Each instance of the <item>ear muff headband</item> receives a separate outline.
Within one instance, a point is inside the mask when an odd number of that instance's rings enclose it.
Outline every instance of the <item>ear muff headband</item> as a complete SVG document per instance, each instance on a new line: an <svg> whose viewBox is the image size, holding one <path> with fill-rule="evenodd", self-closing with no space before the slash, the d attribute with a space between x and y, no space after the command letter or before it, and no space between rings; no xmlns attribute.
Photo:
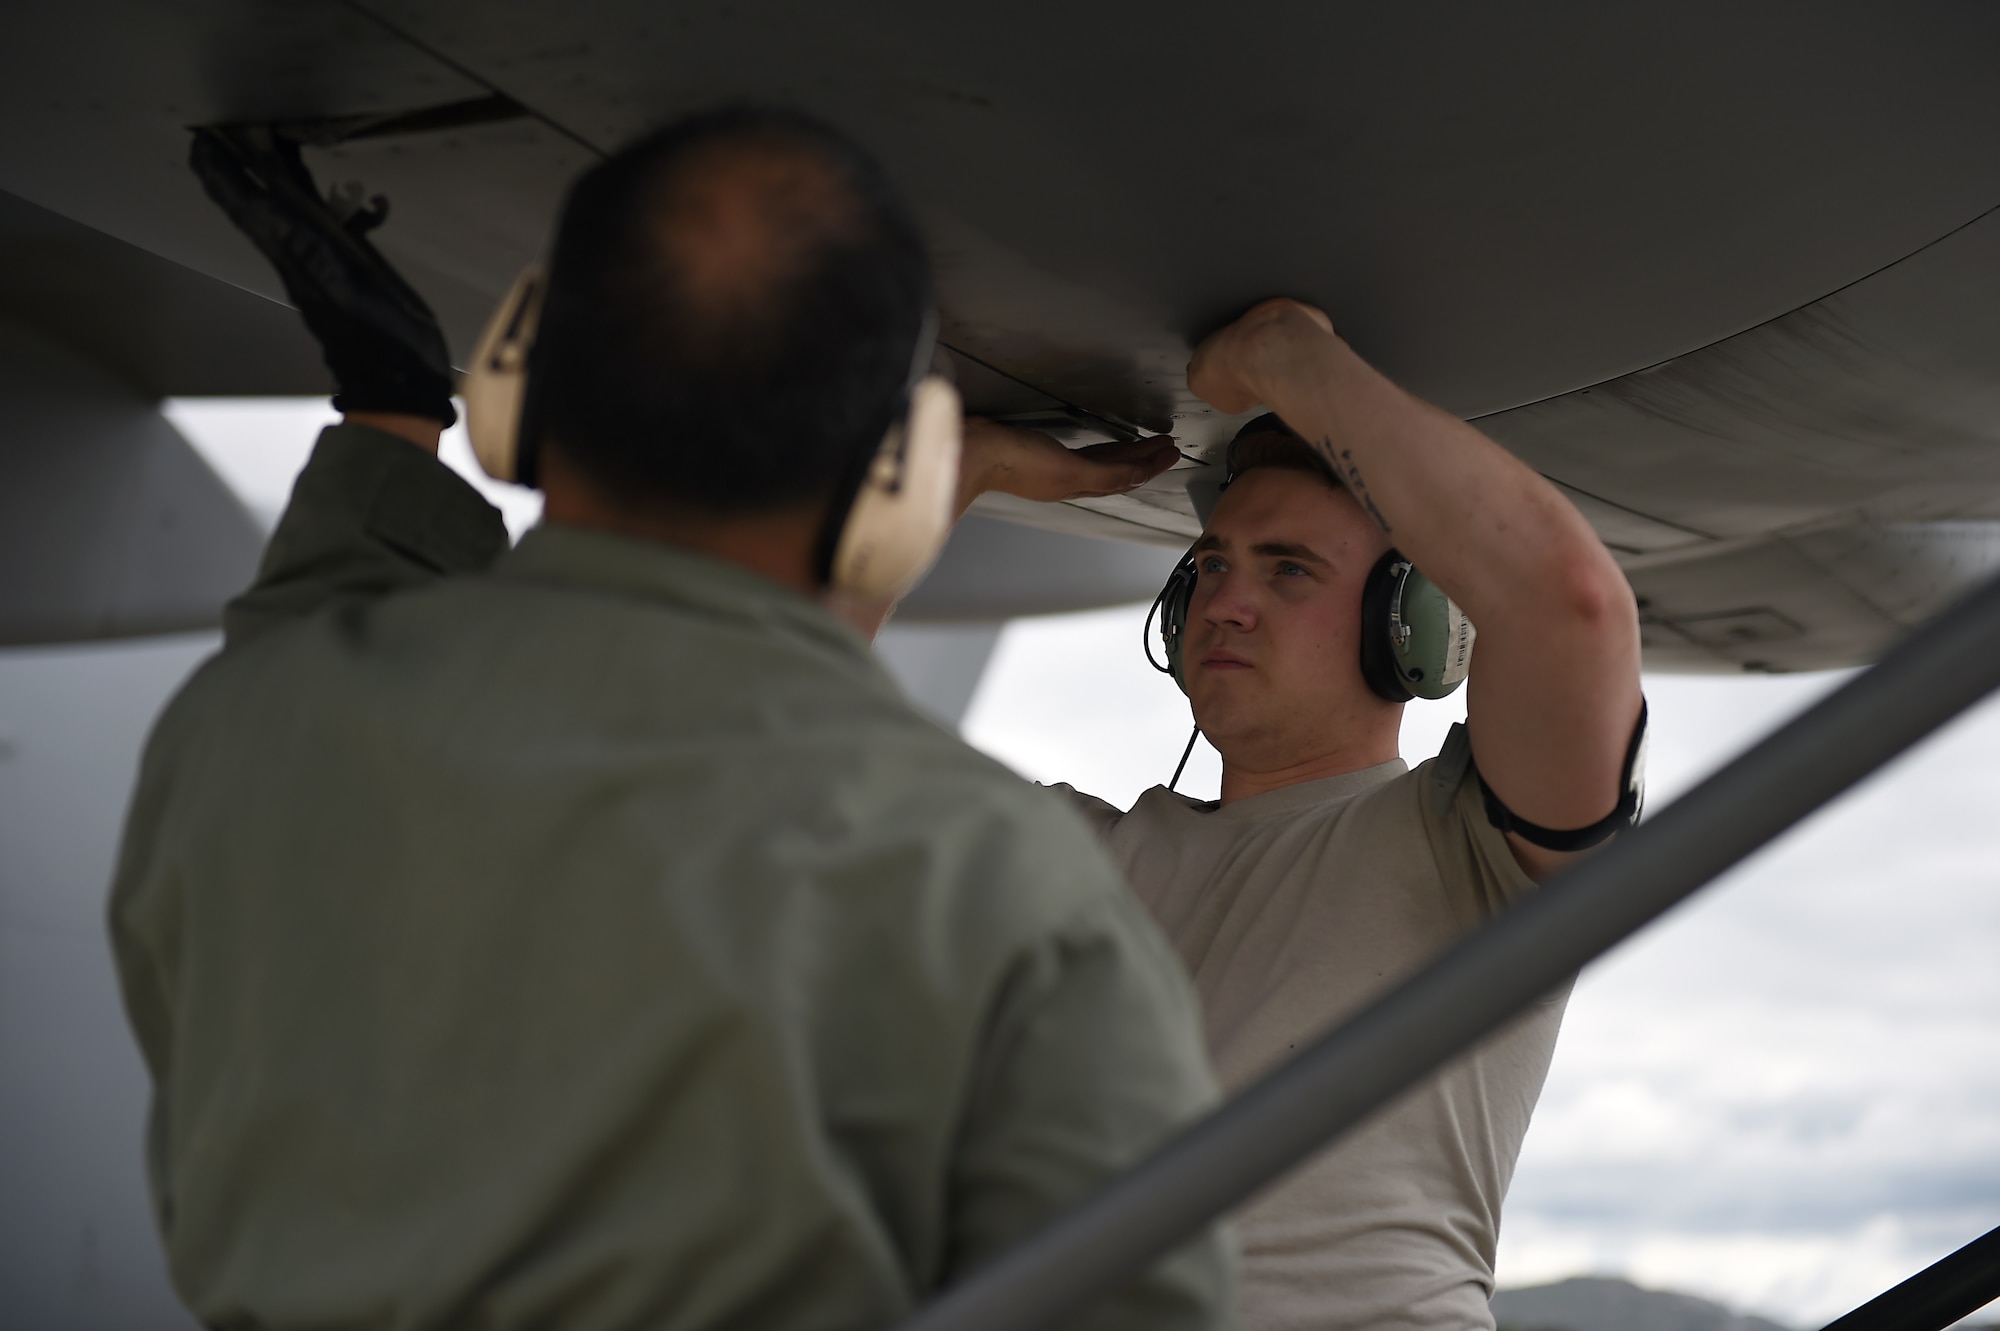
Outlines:
<svg viewBox="0 0 2000 1331"><path fill-rule="evenodd" d="M821 571L830 586L869 599L894 598L906 593L934 562L951 530L960 462L962 413L957 391L943 377L927 373L936 345L936 317L927 313L914 348L910 379L885 438L842 488L841 502L822 542ZM479 338L463 384L471 442L483 470L498 480L534 485L533 432L527 426L533 351L547 288L545 271L538 265L526 268L489 319Z"/></svg>
<svg viewBox="0 0 2000 1331"><path fill-rule="evenodd" d="M1440 699L1455 691L1467 676L1476 634L1469 620L1450 598L1396 551L1390 550L1372 567L1363 590L1360 644L1362 674L1372 691L1387 701L1401 703L1413 698ZM1184 645L1192 597L1199 574L1192 550L1176 566L1151 607L1144 631L1148 660L1186 693ZM1166 663L1152 658L1151 630L1157 616Z"/></svg>
<svg viewBox="0 0 2000 1331"><path fill-rule="evenodd" d="M825 576L830 587L870 599L894 599L908 592L935 561L951 530L958 480L962 437L962 408L956 389L939 375L926 375L909 388L909 401L876 449L833 538Z"/></svg>
<svg viewBox="0 0 2000 1331"><path fill-rule="evenodd" d="M932 566L950 532L953 520L962 443L962 407L956 390L944 377L929 372L937 344L937 315L927 311L913 347L909 378L885 436L838 493L821 543L821 575L831 588L872 600L899 598Z"/></svg>
<svg viewBox="0 0 2000 1331"><path fill-rule="evenodd" d="M482 329L461 388L467 405L467 427L473 449L482 469L496 480L533 485L535 477L531 430L524 428L532 353L546 293L546 277L540 265L532 265L522 272Z"/></svg>
<svg viewBox="0 0 2000 1331"><path fill-rule="evenodd" d="M1158 671L1169 674L1183 693L1187 693L1183 664L1183 649L1189 606L1198 574L1194 553L1191 549L1178 562L1149 610L1145 625L1142 629L1142 643L1149 662ZM1153 657L1151 645L1152 626L1156 616L1160 625L1165 665Z"/></svg>

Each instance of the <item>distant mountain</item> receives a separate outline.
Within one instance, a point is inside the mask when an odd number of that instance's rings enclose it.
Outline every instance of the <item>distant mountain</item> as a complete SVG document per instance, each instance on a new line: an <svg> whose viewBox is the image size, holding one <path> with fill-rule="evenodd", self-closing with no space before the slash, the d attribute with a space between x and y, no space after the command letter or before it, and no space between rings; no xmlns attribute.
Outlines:
<svg viewBox="0 0 2000 1331"><path fill-rule="evenodd" d="M1645 1289L1619 1278L1574 1278L1548 1285L1500 1290L1493 1297L1491 1306L1502 1331L1790 1331L1778 1324L1757 1317L1738 1314L1721 1305L1689 1295Z"/></svg>

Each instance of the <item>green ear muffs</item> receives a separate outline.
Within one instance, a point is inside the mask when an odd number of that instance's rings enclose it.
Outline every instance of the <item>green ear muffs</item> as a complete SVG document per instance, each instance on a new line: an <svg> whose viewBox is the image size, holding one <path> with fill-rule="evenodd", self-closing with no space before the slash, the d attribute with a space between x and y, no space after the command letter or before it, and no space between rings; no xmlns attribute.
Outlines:
<svg viewBox="0 0 2000 1331"><path fill-rule="evenodd" d="M1446 594L1392 548L1370 570L1362 598L1361 667L1365 681L1378 696L1397 704L1414 698L1439 699L1451 694L1467 677L1475 636L1472 624ZM1192 550L1176 566L1150 609L1143 633L1148 660L1187 693L1182 654L1189 610L1198 572ZM1151 645L1152 622L1158 616L1165 664L1153 657Z"/></svg>
<svg viewBox="0 0 2000 1331"><path fill-rule="evenodd" d="M1415 698L1438 700L1452 693L1467 677L1476 632L1467 617L1447 595L1393 548L1372 568L1364 588L1362 607L1361 663L1363 675L1372 690L1387 701L1402 702Z"/></svg>
<svg viewBox="0 0 2000 1331"><path fill-rule="evenodd" d="M1197 576L1195 554L1191 549L1176 565L1148 613L1146 623L1142 630L1142 644L1149 662L1158 671L1169 674L1185 695L1187 691L1183 670L1183 647L1187 616ZM1151 645L1152 624L1156 615L1159 620L1165 665L1153 657Z"/></svg>

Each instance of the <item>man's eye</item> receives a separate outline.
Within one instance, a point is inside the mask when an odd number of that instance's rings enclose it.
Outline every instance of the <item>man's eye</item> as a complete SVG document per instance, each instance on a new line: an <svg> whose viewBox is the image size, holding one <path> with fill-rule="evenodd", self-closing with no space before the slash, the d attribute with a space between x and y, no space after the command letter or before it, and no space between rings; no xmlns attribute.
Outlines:
<svg viewBox="0 0 2000 1331"><path fill-rule="evenodd" d="M1307 571L1301 565L1288 561L1281 561L1277 566L1277 572L1283 576L1305 576Z"/></svg>
<svg viewBox="0 0 2000 1331"><path fill-rule="evenodd" d="M1224 562L1219 556L1212 555L1203 559L1199 566L1199 570L1204 573L1220 573L1226 570Z"/></svg>

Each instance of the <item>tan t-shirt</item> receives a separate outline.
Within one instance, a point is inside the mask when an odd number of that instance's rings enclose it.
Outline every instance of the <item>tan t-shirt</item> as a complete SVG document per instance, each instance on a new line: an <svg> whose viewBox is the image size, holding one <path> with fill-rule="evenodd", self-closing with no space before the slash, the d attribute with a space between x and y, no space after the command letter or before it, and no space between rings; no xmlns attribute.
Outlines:
<svg viewBox="0 0 2000 1331"><path fill-rule="evenodd" d="M1234 1091L1376 996L1532 885L1483 811L1476 778L1449 779L1433 759L1411 773L1401 761L1290 787L1219 807L1155 787L1125 813L1065 786L1177 947L1203 998L1208 1045L1225 1086ZM1492 1331L1488 1303L1502 1201L1550 1062L1567 996L1566 987L1249 1204L1237 1217L1243 1248L1239 1304L1244 1331Z"/></svg>

